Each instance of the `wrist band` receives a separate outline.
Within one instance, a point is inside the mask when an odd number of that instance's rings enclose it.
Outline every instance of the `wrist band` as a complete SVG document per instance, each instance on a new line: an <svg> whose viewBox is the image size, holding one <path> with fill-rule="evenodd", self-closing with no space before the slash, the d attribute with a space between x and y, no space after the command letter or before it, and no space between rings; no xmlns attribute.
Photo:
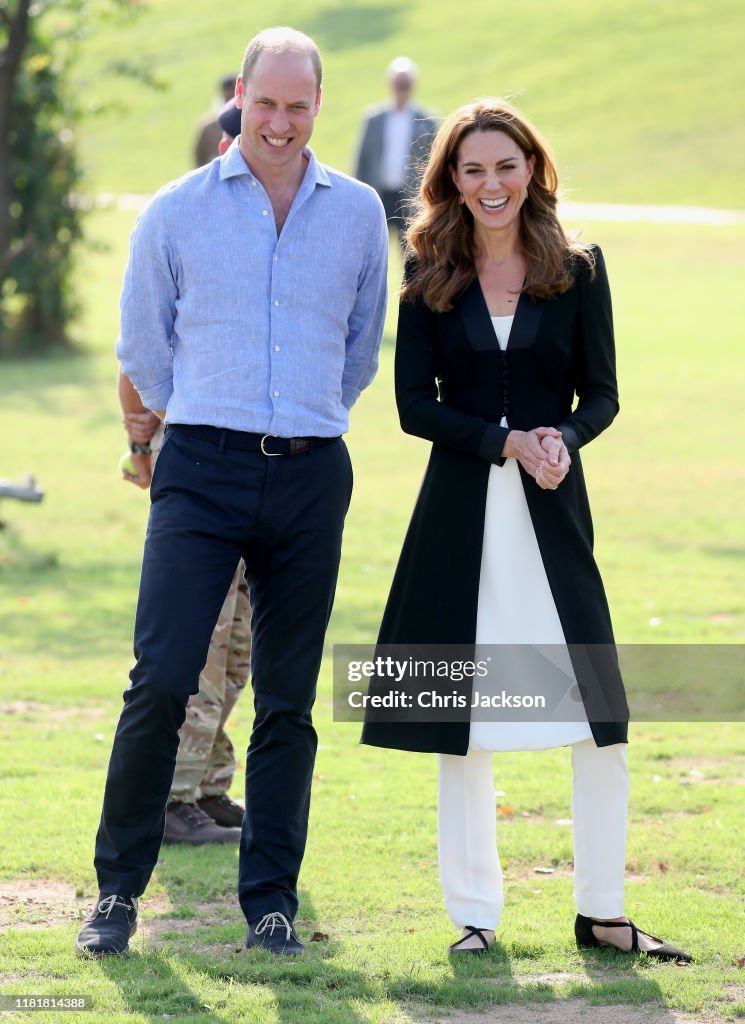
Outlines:
<svg viewBox="0 0 745 1024"><path fill-rule="evenodd" d="M130 440L129 446L131 454L152 455L152 450L149 443L142 444Z"/></svg>

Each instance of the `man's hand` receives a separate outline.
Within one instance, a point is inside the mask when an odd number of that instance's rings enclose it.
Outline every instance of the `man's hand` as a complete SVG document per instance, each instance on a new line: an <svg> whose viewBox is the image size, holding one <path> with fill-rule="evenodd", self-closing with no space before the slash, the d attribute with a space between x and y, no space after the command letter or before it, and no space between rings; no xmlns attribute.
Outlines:
<svg viewBox="0 0 745 1024"><path fill-rule="evenodd" d="M122 474L123 479L134 484L143 489L148 489L150 485L152 476L152 457L148 455L138 454L130 454L130 460L136 472L135 476L123 469Z"/></svg>
<svg viewBox="0 0 745 1024"><path fill-rule="evenodd" d="M142 412L125 412L123 422L126 431L132 441L142 444L148 443L154 435L160 423L158 416L148 409Z"/></svg>

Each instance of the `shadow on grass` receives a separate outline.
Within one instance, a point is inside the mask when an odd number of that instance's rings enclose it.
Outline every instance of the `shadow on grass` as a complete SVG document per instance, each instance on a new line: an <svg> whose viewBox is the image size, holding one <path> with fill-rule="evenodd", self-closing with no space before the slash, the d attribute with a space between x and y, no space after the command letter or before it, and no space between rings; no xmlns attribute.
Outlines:
<svg viewBox="0 0 745 1024"><path fill-rule="evenodd" d="M655 1018L655 1024L663 1024L668 1021L673 1024L675 1016L662 1007L664 996L657 979L648 976L648 965L653 964L650 960L637 954L630 955L608 949L601 950L583 949L579 951L584 970L593 983L602 986L602 990L594 993L593 1002L606 1004L615 1002L658 1003L659 1009ZM665 966L670 970L680 970L675 965L671 964Z"/></svg>
<svg viewBox="0 0 745 1024"><path fill-rule="evenodd" d="M17 580L23 579L25 581L41 574L46 574L59 567L59 557L57 552L39 550L25 542L21 533L17 527L6 522L2 518L3 508L10 509L11 503L3 504L3 499L0 499L0 574L3 581L13 574Z"/></svg>
<svg viewBox="0 0 745 1024"><path fill-rule="evenodd" d="M0 580L7 595L16 595L3 610L4 631L11 640L7 649L53 651L56 659L75 661L83 656L94 659L120 649L128 658L131 654L138 562L102 559L84 564L69 564L52 552L36 551L19 539L6 547L0 535ZM123 677L122 688L127 684Z"/></svg>
<svg viewBox="0 0 745 1024"><path fill-rule="evenodd" d="M244 1007L254 1012L264 1003L280 1024L297 1024L322 1020L327 1024L363 1024L364 1019L353 1005L354 1000L381 997L381 991L362 969L341 968L327 961L338 953L338 944L314 942L309 944L309 951L304 957L279 957L267 952L244 949L245 925L235 894L235 917L240 920L240 937L235 936L236 926L231 923L220 929L211 928L203 938L212 939L213 953L179 947L171 951L166 948L121 960L99 961L100 971L117 986L130 1012L147 1015L152 1022L165 1017L209 1013L212 1020L233 1022ZM306 925L318 919L315 908L307 893L301 893L302 920ZM181 898L180 886L173 886L177 876L160 878L171 891L174 903Z"/></svg>
<svg viewBox="0 0 745 1024"><path fill-rule="evenodd" d="M562 970L554 974L516 976L515 963L541 959L545 951L540 945L513 943L508 948L497 942L484 956L450 955L444 973L440 956L430 960L404 938L381 952L347 941L310 942L305 957L285 958L243 947L245 927L236 897L224 925L199 928L189 934L177 911L174 915L174 930L159 948L132 946L134 955L126 959L91 962L91 966L117 987L127 1012L140 1014L153 1023L169 1016L185 1022L209 1014L211 1019L232 1024L247 1017L285 1024L360 1024L369 1019L369 1008L394 1002L402 1014L427 1015L481 1009L508 1004L528 1004L555 1003L559 1009L566 1000L585 999L590 1006L643 1005L645 1020L654 1005L654 1024L673 1024L675 1017L664 1005L665 999L656 975L659 970L679 970L672 965L660 965L609 950L582 950L580 956L587 980ZM307 892L301 892L301 937L305 942L319 917Z"/></svg>
<svg viewBox="0 0 745 1024"><path fill-rule="evenodd" d="M53 395L56 389L73 385L79 387L92 382L95 377L95 360L92 353L85 348L72 348L31 358L4 358L0 360L0 402L17 401L22 396L25 413L37 411L48 415L58 411Z"/></svg>
<svg viewBox="0 0 745 1024"><path fill-rule="evenodd" d="M403 964L399 972L371 969L363 957L351 965L340 962L345 943L314 943L304 958L283 958L259 951L242 949L242 938L231 943L235 950L225 956L219 948L216 953L187 950L160 951L121 962L103 962L100 969L118 988L130 1011L146 1015L150 1021L162 1020L165 1015L209 1014L217 1021L235 1021L237 1015L266 1008L267 1018L282 1024L360 1024L369 1017L361 1014L359 1006L394 1001L404 1013L425 1008L430 1012L479 1009L508 1004L562 1003L565 999L585 999L591 1005L655 1005L655 1024L674 1024L674 1015L663 1007L664 999L658 981L643 976L645 968L618 955L609 964L593 953L582 958L591 983L541 980L519 984L512 972L509 952L497 942L487 955L476 957L449 957L451 974L438 980L417 976L416 962Z"/></svg>

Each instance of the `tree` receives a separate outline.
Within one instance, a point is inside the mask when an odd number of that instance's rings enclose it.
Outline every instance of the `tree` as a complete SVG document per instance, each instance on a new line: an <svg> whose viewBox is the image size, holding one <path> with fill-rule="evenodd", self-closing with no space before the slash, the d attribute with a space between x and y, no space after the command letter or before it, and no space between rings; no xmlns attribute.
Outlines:
<svg viewBox="0 0 745 1024"><path fill-rule="evenodd" d="M72 281L74 249L82 234L81 173L76 154L74 128L80 116L80 105L67 86L76 43L93 15L92 4L79 0L0 0L0 354L38 351L67 344L68 328L75 311ZM125 7L136 4L136 0L105 0L109 7ZM56 21L52 29L46 16L53 8ZM96 4L99 15L103 4Z"/></svg>

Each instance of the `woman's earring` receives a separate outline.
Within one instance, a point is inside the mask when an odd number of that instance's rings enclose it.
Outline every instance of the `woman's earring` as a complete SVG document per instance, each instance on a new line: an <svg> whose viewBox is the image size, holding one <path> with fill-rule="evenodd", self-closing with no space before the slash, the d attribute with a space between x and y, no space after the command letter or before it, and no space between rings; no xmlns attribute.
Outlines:
<svg viewBox="0 0 745 1024"><path fill-rule="evenodd" d="M465 201L464 196L462 192L459 192L459 199L458 201L460 205L463 205Z"/></svg>

